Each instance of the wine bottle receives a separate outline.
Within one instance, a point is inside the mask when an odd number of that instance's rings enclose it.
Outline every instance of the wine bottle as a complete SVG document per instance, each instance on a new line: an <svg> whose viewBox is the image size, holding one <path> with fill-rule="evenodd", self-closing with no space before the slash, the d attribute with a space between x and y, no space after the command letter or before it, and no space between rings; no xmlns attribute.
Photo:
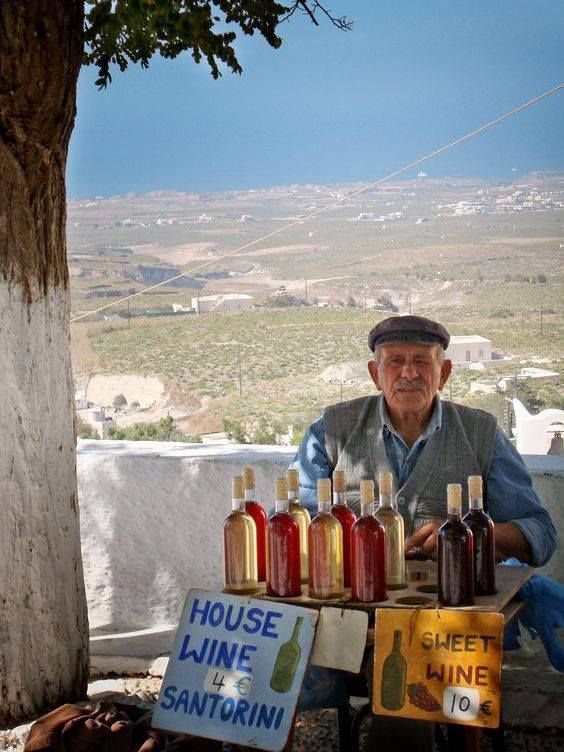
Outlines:
<svg viewBox="0 0 564 752"><path fill-rule="evenodd" d="M289 513L289 506L287 484L285 478L277 478L275 486L275 512L268 521L268 548L267 595L281 597L293 597L301 595L301 572L300 533L298 523L294 517Z"/></svg>
<svg viewBox="0 0 564 752"><path fill-rule="evenodd" d="M296 520L300 530L301 575L302 583L307 585L308 579L308 530L311 520L309 512L306 508L302 507L299 500L299 474L297 469L289 469L287 472L289 510Z"/></svg>
<svg viewBox="0 0 564 752"><path fill-rule="evenodd" d="M386 564L385 529L381 522L374 517L374 482L370 480L361 480L360 487L361 514L352 527L351 532L351 594L352 600L364 602L375 602L387 599L386 584Z"/></svg>
<svg viewBox="0 0 564 752"><path fill-rule="evenodd" d="M447 520L439 529L437 539L438 563L438 600L441 605L448 606L473 605L474 582L473 539L471 530L461 518L461 484L447 484Z"/></svg>
<svg viewBox="0 0 564 752"><path fill-rule="evenodd" d="M336 470L333 474L333 498L332 515L340 522L343 533L343 566L344 588L351 587L351 529L356 520L356 516L354 512L348 508L346 497L346 480L344 471Z"/></svg>
<svg viewBox="0 0 564 752"><path fill-rule="evenodd" d="M462 518L472 532L474 551L474 595L490 595L496 593L495 574L495 547L494 524L492 520L483 508L483 485L481 476L468 476L469 512Z"/></svg>
<svg viewBox="0 0 564 752"><path fill-rule="evenodd" d="M256 525L251 516L246 513L245 506L242 476L234 476L232 486L232 510L223 523L224 582L224 592L239 594L249 594L254 593L258 590L257 565Z"/></svg>
<svg viewBox="0 0 564 752"><path fill-rule="evenodd" d="M380 472L378 481L379 485L379 506L375 514L376 519L385 527L386 551L386 583L388 589L400 589L406 587L405 555L404 548L404 522L401 514L393 507L392 491L393 477L391 472Z"/></svg>
<svg viewBox="0 0 564 752"><path fill-rule="evenodd" d="M299 644L298 637L302 622L304 617L297 617L290 640L282 644L279 650L270 681L270 688L274 691L280 693L285 693L289 692L292 686L301 655L301 649Z"/></svg>
<svg viewBox="0 0 564 752"><path fill-rule="evenodd" d="M254 470L250 467L246 467L243 472L245 495L245 510L253 519L255 523L257 531L257 556L258 578L259 582L264 582L266 579L266 565L267 551L266 547L267 529L267 516L265 510L260 504L256 502L255 481L255 477Z"/></svg>
<svg viewBox="0 0 564 752"><path fill-rule="evenodd" d="M407 664L405 659L401 652L401 644L402 634L401 630L394 630L393 646L392 650L383 662L381 685L381 705L388 710L396 711L401 709L404 705L405 701L406 680L407 672Z"/></svg>
<svg viewBox="0 0 564 752"><path fill-rule="evenodd" d="M331 479L324 478L317 481L318 513L309 526L308 535L309 565L309 593L310 597L324 600L342 598L344 594L343 575L343 540L341 523L331 514Z"/></svg>

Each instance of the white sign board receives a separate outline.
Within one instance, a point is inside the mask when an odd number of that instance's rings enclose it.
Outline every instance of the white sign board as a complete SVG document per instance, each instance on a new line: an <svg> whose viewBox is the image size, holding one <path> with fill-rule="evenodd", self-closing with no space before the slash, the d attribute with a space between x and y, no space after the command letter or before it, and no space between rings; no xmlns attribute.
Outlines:
<svg viewBox="0 0 564 752"><path fill-rule="evenodd" d="M322 607L320 613L313 649L310 659L311 664L354 673L360 673L365 650L368 625L368 613L361 611L331 607Z"/></svg>
<svg viewBox="0 0 564 752"><path fill-rule="evenodd" d="M291 729L298 696L311 649L318 615L316 611L287 604L192 589L187 598L153 718L153 727L215 739L277 752L283 748Z"/></svg>

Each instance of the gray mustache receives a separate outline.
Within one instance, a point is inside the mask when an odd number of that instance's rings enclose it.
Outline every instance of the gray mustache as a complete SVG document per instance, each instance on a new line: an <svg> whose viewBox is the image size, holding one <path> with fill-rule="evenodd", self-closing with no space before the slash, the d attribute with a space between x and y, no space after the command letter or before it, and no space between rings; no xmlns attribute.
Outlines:
<svg viewBox="0 0 564 752"><path fill-rule="evenodd" d="M420 377L411 381L404 379L397 379L394 385L394 391L404 388L416 389L424 391L426 387L425 383Z"/></svg>

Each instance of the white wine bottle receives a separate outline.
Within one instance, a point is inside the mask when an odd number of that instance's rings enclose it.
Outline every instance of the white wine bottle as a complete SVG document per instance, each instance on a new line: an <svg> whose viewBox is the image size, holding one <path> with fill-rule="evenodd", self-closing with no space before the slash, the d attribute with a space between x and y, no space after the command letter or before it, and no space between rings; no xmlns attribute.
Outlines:
<svg viewBox="0 0 564 752"><path fill-rule="evenodd" d="M392 487L393 477L391 472L380 472L379 477L379 506L375 514L376 518L382 523L385 529L386 553L386 584L388 590L400 589L406 587L404 540L404 521L400 513L393 508Z"/></svg>
<svg viewBox="0 0 564 752"><path fill-rule="evenodd" d="M342 598L344 594L343 561L343 539L341 523L331 514L331 480L325 478L317 480L318 513L309 526L308 542L309 546L309 596L318 599L333 599Z"/></svg>
<svg viewBox="0 0 564 752"><path fill-rule="evenodd" d="M245 512L245 503L242 476L234 476L232 484L232 510L223 523L224 581L224 592L238 594L249 594L254 593L258 590L257 567L257 538L255 522L250 515Z"/></svg>

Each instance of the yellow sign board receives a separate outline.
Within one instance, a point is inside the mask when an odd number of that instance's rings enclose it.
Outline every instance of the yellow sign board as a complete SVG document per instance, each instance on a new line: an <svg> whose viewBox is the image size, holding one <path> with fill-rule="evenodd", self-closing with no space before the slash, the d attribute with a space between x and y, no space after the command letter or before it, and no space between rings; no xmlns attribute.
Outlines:
<svg viewBox="0 0 564 752"><path fill-rule="evenodd" d="M440 609L376 609L373 710L377 714L487 727L499 727L500 709L500 682L504 619L501 614L470 611L459 611Z"/></svg>

